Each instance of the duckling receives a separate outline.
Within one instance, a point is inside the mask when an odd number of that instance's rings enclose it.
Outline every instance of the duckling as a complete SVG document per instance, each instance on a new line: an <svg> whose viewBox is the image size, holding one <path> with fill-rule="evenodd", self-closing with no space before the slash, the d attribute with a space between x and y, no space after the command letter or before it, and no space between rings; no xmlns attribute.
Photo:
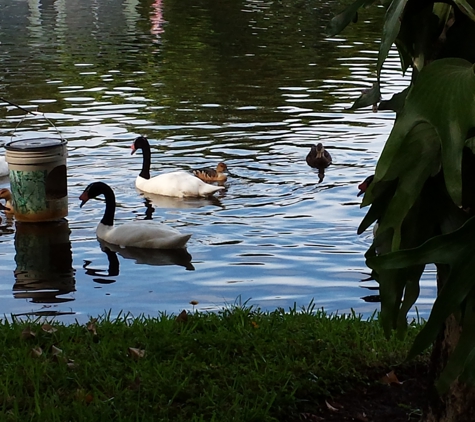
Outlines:
<svg viewBox="0 0 475 422"><path fill-rule="evenodd" d="M5 211L6 214L13 214L14 210L12 200L12 196L10 190L6 188L2 188L1 190L0 188L0 199L5 199L5 205L1 204L0 205L0 209Z"/></svg>
<svg viewBox="0 0 475 422"><path fill-rule="evenodd" d="M208 168L201 168L193 170L192 171L193 174L200 179L206 182L224 182L227 180L227 176L225 173L227 170L227 165L223 162L219 162L216 169Z"/></svg>
<svg viewBox="0 0 475 422"><path fill-rule="evenodd" d="M332 159L330 154L323 146L321 142L316 145L312 145L311 149L306 158L306 161L309 166L314 168L321 169L327 168L332 162Z"/></svg>

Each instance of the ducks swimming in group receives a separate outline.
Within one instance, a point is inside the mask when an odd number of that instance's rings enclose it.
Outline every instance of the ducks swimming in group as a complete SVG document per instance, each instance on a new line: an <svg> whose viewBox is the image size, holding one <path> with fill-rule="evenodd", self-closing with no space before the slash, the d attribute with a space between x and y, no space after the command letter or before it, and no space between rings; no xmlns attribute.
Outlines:
<svg viewBox="0 0 475 422"><path fill-rule="evenodd" d="M184 248L192 234L183 234L177 230L166 225L152 220L135 220L118 226L114 226L114 218L116 205L116 201L114 193L111 187L103 182L92 182L82 193L79 198L81 201L80 208L90 199L95 198L100 195L105 196L105 211L103 217L97 227L96 234L99 239L111 244L121 247L128 247L154 249L173 249Z"/></svg>
<svg viewBox="0 0 475 422"><path fill-rule="evenodd" d="M136 179L136 187L143 192L167 196L178 197L208 197L221 190L225 189L225 187L212 185L204 182L190 173L185 171L177 171L166 173L153 177L150 176L151 154L150 145L146 137L141 136L136 138L131 147L133 155L138 150L142 150L143 158L142 170Z"/></svg>
<svg viewBox="0 0 475 422"><path fill-rule="evenodd" d="M192 169L192 173L197 177L205 182L218 182L223 183L227 180L227 176L225 172L227 171L227 165L223 162L219 162L216 167L216 169L210 168L201 168L193 170Z"/></svg>

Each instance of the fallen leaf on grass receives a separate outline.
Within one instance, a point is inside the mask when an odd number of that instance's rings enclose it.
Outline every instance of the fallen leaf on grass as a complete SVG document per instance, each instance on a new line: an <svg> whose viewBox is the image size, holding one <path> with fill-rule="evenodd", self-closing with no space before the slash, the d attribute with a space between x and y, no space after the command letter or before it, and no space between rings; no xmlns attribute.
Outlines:
<svg viewBox="0 0 475 422"><path fill-rule="evenodd" d="M325 400L326 405L328 409L335 412L339 411L339 409L329 404L328 401Z"/></svg>
<svg viewBox="0 0 475 422"><path fill-rule="evenodd" d="M188 316L187 312L184 309L176 318L176 322L187 322Z"/></svg>
<svg viewBox="0 0 475 422"><path fill-rule="evenodd" d="M61 349L53 345L51 348L52 355L55 356L62 354L64 352Z"/></svg>
<svg viewBox="0 0 475 422"><path fill-rule="evenodd" d="M94 399L93 395L90 393L85 393L87 392L83 389L77 389L76 392L76 399L79 401L85 402L87 404L91 403Z"/></svg>
<svg viewBox="0 0 475 422"><path fill-rule="evenodd" d="M129 347L128 350L131 357L135 359L139 359L144 357L145 355L145 350L136 348Z"/></svg>
<svg viewBox="0 0 475 422"><path fill-rule="evenodd" d="M36 337L36 333L34 331L33 332L29 326L22 331L21 336L22 339L29 339L34 338Z"/></svg>
<svg viewBox="0 0 475 422"><path fill-rule="evenodd" d="M49 324L43 324L42 329L44 331L48 333L53 333L57 331L57 329L51 325Z"/></svg>
<svg viewBox="0 0 475 422"><path fill-rule="evenodd" d="M380 381L381 383L389 385L393 384L402 385L403 383L399 381L394 371L391 371L381 378Z"/></svg>
<svg viewBox="0 0 475 422"><path fill-rule="evenodd" d="M31 352L31 356L36 358L40 357L43 353L42 348L38 346L34 348L33 348Z"/></svg>

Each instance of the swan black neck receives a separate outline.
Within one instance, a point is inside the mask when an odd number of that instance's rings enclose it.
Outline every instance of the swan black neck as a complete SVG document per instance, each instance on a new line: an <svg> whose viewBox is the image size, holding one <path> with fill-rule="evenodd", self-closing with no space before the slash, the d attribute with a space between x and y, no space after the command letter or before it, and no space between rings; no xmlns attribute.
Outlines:
<svg viewBox="0 0 475 422"><path fill-rule="evenodd" d="M102 192L105 198L106 205L104 215L101 221L104 225L113 226L115 212L116 204L115 196L113 191L108 185L104 184L105 187Z"/></svg>
<svg viewBox="0 0 475 422"><path fill-rule="evenodd" d="M104 195L106 204L103 218L101 219L101 223L105 225L112 226L114 219L116 205L115 196L113 191L106 183L102 182L94 182L88 186L85 192L87 195L87 199L95 198L100 195Z"/></svg>
<svg viewBox="0 0 475 422"><path fill-rule="evenodd" d="M139 175L145 179L150 179L151 154L150 146L147 139L143 137L139 137L135 142L136 149L142 149L143 159L142 169Z"/></svg>

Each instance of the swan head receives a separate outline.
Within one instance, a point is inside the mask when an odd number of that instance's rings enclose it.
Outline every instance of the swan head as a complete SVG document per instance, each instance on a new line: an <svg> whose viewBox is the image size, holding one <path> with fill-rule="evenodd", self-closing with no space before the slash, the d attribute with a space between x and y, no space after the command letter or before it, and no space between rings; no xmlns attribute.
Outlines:
<svg viewBox="0 0 475 422"><path fill-rule="evenodd" d="M363 195L361 194L365 193L369 186L372 182L374 178L374 175L370 175L372 176L368 176L362 183L358 185L359 193L358 192L357 196Z"/></svg>
<svg viewBox="0 0 475 422"><path fill-rule="evenodd" d="M148 139L147 138L143 136L140 136L136 138L131 146L131 155L133 155L138 149L142 149L147 146L149 145Z"/></svg>
<svg viewBox="0 0 475 422"><path fill-rule="evenodd" d="M94 182L90 184L89 184L80 196L79 198L81 201L80 207L81 207L90 199L96 198L98 196L102 194L104 194L108 191L111 190L109 186L103 182Z"/></svg>

